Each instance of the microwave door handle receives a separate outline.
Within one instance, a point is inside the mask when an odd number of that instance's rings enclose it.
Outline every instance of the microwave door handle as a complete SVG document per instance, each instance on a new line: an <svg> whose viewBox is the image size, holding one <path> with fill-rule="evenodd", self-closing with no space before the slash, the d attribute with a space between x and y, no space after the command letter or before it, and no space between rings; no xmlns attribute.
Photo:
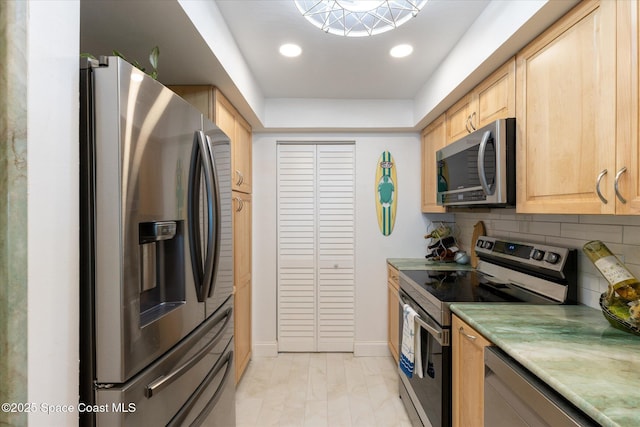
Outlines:
<svg viewBox="0 0 640 427"><path fill-rule="evenodd" d="M484 164L484 159L487 145L491 135L491 131L486 131L483 136L480 145L478 152L477 163L478 174L481 186L486 195L492 195L494 192L490 187L487 181Z"/></svg>

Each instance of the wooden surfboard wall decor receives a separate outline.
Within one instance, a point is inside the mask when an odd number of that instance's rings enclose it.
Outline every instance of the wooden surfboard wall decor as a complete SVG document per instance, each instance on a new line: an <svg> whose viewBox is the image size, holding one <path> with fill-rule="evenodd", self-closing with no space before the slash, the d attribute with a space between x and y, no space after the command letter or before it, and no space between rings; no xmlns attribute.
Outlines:
<svg viewBox="0 0 640 427"><path fill-rule="evenodd" d="M378 160L375 179L376 197L376 210L378 222L381 233L385 236L390 235L393 230L395 221L397 206L397 195L398 191L397 184L396 166L393 157L389 151L384 151Z"/></svg>

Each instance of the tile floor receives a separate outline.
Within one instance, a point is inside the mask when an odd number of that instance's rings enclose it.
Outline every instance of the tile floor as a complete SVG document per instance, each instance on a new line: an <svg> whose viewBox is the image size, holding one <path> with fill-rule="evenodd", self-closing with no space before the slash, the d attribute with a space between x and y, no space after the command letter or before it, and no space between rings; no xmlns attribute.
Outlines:
<svg viewBox="0 0 640 427"><path fill-rule="evenodd" d="M391 357L355 357L350 353L283 353L274 358L253 358L237 388L236 401L237 427L299 426L356 427L410 427L410 422L398 394L398 376L395 363Z"/></svg>

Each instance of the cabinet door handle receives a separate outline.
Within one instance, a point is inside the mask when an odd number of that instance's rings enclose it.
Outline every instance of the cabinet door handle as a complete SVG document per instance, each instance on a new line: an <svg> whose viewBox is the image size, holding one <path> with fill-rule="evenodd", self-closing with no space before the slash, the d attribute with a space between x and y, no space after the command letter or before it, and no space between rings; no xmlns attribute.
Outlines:
<svg viewBox="0 0 640 427"><path fill-rule="evenodd" d="M597 178L596 183L596 191L598 196L603 203L607 205L608 201L603 195L601 192L600 188L600 184L603 177L607 174L608 171L609 170L605 169L600 172L600 173Z"/></svg>
<svg viewBox="0 0 640 427"><path fill-rule="evenodd" d="M626 172L627 168L626 167L622 167L616 174L614 182L614 186L616 197L624 204L626 204L627 200L622 196L619 190L619 180L622 174Z"/></svg>
<svg viewBox="0 0 640 427"><path fill-rule="evenodd" d="M234 199L237 203L238 205L236 209L235 210L236 212L240 212L243 208L244 203L242 199L238 197L234 197Z"/></svg>
<svg viewBox="0 0 640 427"><path fill-rule="evenodd" d="M476 112L473 112L471 116L469 118L469 122L471 127L473 131L477 130L473 123L473 119L475 118L476 114Z"/></svg>
<svg viewBox="0 0 640 427"><path fill-rule="evenodd" d="M469 127L469 124L471 116L468 116L465 122L465 127L468 133L471 133L472 132Z"/></svg>
<svg viewBox="0 0 640 427"><path fill-rule="evenodd" d="M462 326L459 328L459 332L468 339L472 341L475 341L477 338L477 336L472 335L468 334L465 332L463 327Z"/></svg>
<svg viewBox="0 0 640 427"><path fill-rule="evenodd" d="M244 179L243 174L238 170L235 171L238 177L238 179L236 181L236 185L242 185L244 181Z"/></svg>

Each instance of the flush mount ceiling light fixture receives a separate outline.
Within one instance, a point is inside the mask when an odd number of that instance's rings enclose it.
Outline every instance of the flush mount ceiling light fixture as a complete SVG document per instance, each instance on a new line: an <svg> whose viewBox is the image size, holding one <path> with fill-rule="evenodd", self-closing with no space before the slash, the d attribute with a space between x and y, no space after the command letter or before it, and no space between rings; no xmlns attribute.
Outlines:
<svg viewBox="0 0 640 427"><path fill-rule="evenodd" d="M291 57L291 58L299 56L302 52L302 51L301 47L295 44L291 43L287 43L280 46L279 51L283 56L287 57Z"/></svg>
<svg viewBox="0 0 640 427"><path fill-rule="evenodd" d="M427 2L427 0L334 0L294 0L297 7L304 17L315 26L328 33L351 37L359 37L379 34L396 28L417 15Z"/></svg>
<svg viewBox="0 0 640 427"><path fill-rule="evenodd" d="M399 44L401 45L394 46L389 52L392 57L397 58L403 58L409 56L413 52L413 48L411 45L407 44Z"/></svg>

